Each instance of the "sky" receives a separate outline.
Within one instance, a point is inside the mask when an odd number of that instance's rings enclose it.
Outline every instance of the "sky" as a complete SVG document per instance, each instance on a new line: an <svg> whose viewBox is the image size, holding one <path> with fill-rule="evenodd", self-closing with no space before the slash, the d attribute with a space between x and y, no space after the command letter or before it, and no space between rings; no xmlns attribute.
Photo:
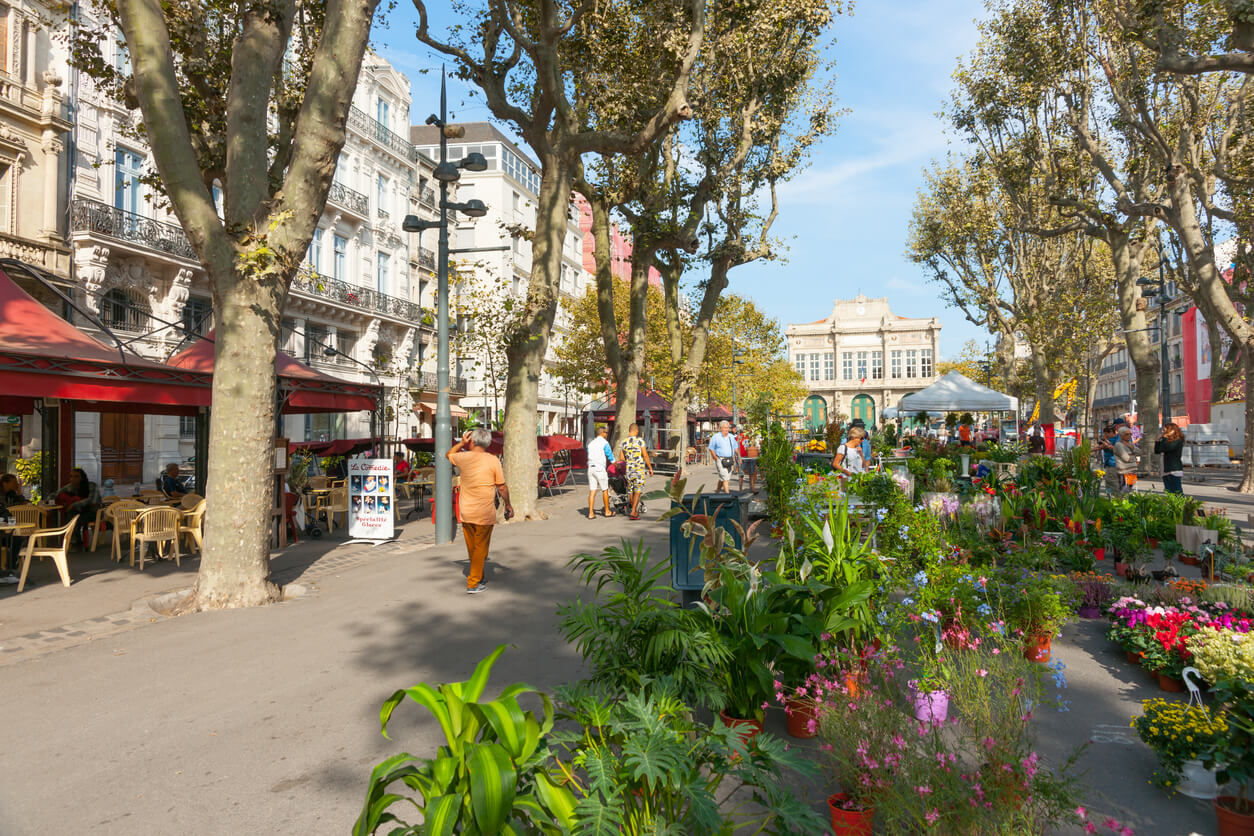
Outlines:
<svg viewBox="0 0 1254 836"><path fill-rule="evenodd" d="M985 11L981 0L865 0L833 23L834 43L827 56L835 62L834 83L839 106L848 110L833 135L814 151L809 168L780 188L780 214L772 231L788 248L783 260L739 267L730 273L730 291L747 296L783 324L814 321L830 314L833 300L861 294L887 297L896 315L941 318L941 358L954 357L967 339L987 340L987 333L967 322L960 312L945 305L936 287L904 254L911 210L926 166L946 155L950 140L937 113L948 99L955 62L976 45L976 20ZM420 124L438 108L438 56L415 40L416 14L411 3L402 1L375 30L372 44L400 71L410 77L413 94L411 121ZM457 81L449 81L449 121L490 121L488 107ZM431 31L444 33L455 22L449 12L433 13Z"/></svg>

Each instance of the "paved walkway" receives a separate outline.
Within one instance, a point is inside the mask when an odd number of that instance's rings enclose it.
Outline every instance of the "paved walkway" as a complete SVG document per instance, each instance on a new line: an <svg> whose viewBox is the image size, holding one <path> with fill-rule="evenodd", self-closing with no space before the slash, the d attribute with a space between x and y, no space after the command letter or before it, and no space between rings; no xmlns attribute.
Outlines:
<svg viewBox="0 0 1254 836"><path fill-rule="evenodd" d="M56 834L344 834L352 827L372 764L395 752L431 753L442 741L434 721L418 706L406 703L396 712L390 742L378 733L378 706L398 687L463 679L497 643L510 645L493 675L490 693L516 680L547 690L583 675L581 658L556 634L556 606L586 592L564 567L571 553L599 550L621 538L642 539L659 559L667 550L667 524L658 522L656 506L647 520L585 519L586 489L581 485L546 502L548 521L497 527L487 573L489 591L474 597L463 593L466 558L462 541L438 547L423 541L431 523L415 523L399 542L376 548L338 544L308 559L293 550L276 560L276 570L310 583L311 595L268 607L163 618L150 611L126 619L136 587L127 586L125 605L111 613L89 611L109 606L112 585L151 584L155 592L186 585L191 570L107 571L85 577L68 590L52 584L0 600L0 622L16 624L13 608L33 601L85 614L40 628L36 644L0 670L0 704L5 706L4 776L0 779L0 835L17 836ZM1090 808L1129 820L1140 834L1215 834L1213 814L1201 803L1167 797L1146 783L1154 759L1126 728L1138 698L1156 693L1145 676L1121 661L1095 621L1068 627L1054 651L1068 666L1072 712L1041 717L1050 757L1093 739L1080 765L1089 771ZM81 622L104 617L102 633L73 637ZM772 711L767 728L783 734L783 716ZM692 481L714 484L707 467ZM761 541L758 555L769 556L770 543ZM28 629L0 643L36 633Z"/></svg>

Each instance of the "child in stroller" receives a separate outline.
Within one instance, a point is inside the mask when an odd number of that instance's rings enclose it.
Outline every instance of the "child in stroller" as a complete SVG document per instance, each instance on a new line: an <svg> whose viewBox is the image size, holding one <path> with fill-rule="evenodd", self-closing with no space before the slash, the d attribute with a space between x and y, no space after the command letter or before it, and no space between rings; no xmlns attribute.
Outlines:
<svg viewBox="0 0 1254 836"><path fill-rule="evenodd" d="M620 460L609 464L607 470L609 486L614 495L612 502L612 510L617 514L629 515L631 511L630 494L628 490L626 475L626 462ZM642 497L638 506L638 511L642 516L645 512L645 504Z"/></svg>

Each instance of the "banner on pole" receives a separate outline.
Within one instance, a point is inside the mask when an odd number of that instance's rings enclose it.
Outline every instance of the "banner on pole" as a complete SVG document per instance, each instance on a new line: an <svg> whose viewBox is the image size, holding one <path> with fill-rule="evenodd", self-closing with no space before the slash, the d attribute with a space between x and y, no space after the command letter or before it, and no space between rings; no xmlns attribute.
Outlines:
<svg viewBox="0 0 1254 836"><path fill-rule="evenodd" d="M391 460L356 457L348 461L349 512L349 537L356 539L383 540L394 537L394 503L393 464Z"/></svg>

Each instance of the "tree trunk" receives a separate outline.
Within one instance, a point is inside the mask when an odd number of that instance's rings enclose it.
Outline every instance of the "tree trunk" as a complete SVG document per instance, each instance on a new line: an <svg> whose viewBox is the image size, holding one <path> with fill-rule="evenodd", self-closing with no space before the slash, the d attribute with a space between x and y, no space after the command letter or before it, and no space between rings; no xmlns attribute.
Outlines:
<svg viewBox="0 0 1254 836"><path fill-rule="evenodd" d="M649 269L652 263L652 249L638 242L633 249L629 303L629 318L627 340L627 350L621 361L621 373L618 379L618 398L613 443L616 447L627 436L627 429L636 419L641 374L644 366L647 316L648 282Z"/></svg>
<svg viewBox="0 0 1254 836"><path fill-rule="evenodd" d="M276 381L275 361L283 293L273 283L234 275L226 277L210 275L214 291L216 334L207 482L204 492L207 499L203 550L197 581L182 608L188 610L255 606L279 600L280 589L268 580L271 510L275 505L273 487Z"/></svg>
<svg viewBox="0 0 1254 836"><path fill-rule="evenodd" d="M1147 243L1133 243L1128 233L1111 231L1106 236L1117 278L1117 299L1124 339L1137 381L1137 418L1143 429L1142 448L1142 463L1151 463L1151 472L1157 472L1161 465L1161 459L1152 455L1153 442L1160 434L1161 403L1160 394L1161 358L1150 343L1146 313L1137 309L1136 301L1141 297L1136 281L1140 276L1142 259Z"/></svg>
<svg viewBox="0 0 1254 836"><path fill-rule="evenodd" d="M539 460L536 437L539 380L558 306L563 244L567 229L567 215L570 200L571 174L569 163L558 153L541 162L543 174L537 202L536 230L533 239L532 268L524 315L506 350L508 361L504 434L503 468L516 516L520 520L542 518L536 507Z"/></svg>
<svg viewBox="0 0 1254 836"><path fill-rule="evenodd" d="M1242 480L1238 490L1242 493L1254 493L1254 397L1251 397L1249 382L1254 379L1254 349L1247 345L1242 354L1242 363L1246 379L1244 449L1242 460Z"/></svg>
<svg viewBox="0 0 1254 836"><path fill-rule="evenodd" d="M1034 388L1038 414L1038 420L1041 425L1054 423L1056 419L1055 415L1053 394L1054 386L1052 372L1043 354L1034 346L1032 352L1031 365L1033 374Z"/></svg>
<svg viewBox="0 0 1254 836"><path fill-rule="evenodd" d="M676 332L671 338L672 359L677 365L674 381L671 420L671 427L683 427L685 431L682 435L685 440L689 405L692 399L692 392L702 367L708 343L709 331L719 297L728 284L727 275L731 265L725 260L718 260L713 263L710 277L706 283L701 305L692 324L689 347L685 353L681 336L678 336L678 277L674 277L673 283L669 281L666 291L668 330L673 316ZM683 443L680 449L682 462L682 453L688 444ZM677 306L673 311L668 308L673 303Z"/></svg>

